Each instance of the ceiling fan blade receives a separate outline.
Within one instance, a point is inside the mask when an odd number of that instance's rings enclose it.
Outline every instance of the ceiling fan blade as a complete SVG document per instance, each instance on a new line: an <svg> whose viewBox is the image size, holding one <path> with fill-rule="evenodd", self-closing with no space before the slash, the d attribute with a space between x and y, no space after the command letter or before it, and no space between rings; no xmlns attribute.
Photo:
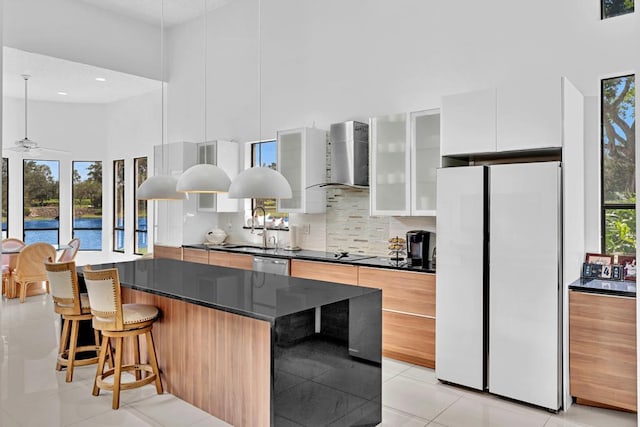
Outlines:
<svg viewBox="0 0 640 427"><path fill-rule="evenodd" d="M71 151L67 150L57 149L39 146L38 147L34 149L39 150L46 151L64 154L71 154Z"/></svg>
<svg viewBox="0 0 640 427"><path fill-rule="evenodd" d="M15 146L13 147L3 147L3 150L6 150L20 152L28 152L29 150L29 149L23 146Z"/></svg>

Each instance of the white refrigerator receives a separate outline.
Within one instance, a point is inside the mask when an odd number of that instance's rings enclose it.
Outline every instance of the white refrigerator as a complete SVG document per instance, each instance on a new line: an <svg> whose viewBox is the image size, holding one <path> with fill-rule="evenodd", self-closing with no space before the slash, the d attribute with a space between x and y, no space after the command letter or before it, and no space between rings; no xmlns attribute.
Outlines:
<svg viewBox="0 0 640 427"><path fill-rule="evenodd" d="M440 380L482 390L554 410L561 407L562 374L561 369L561 205L561 168L559 162L528 163L448 168L438 170L437 184L438 212L437 228L438 270L436 280L436 377Z"/></svg>

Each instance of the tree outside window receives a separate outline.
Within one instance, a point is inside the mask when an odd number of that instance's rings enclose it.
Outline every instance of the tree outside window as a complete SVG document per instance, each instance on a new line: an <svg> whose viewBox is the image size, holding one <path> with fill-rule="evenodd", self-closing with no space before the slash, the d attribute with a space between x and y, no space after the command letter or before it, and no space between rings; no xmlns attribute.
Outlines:
<svg viewBox="0 0 640 427"><path fill-rule="evenodd" d="M252 144L252 167L258 166L262 167L266 167L277 170L277 141L272 140L257 142ZM288 213L278 212L276 199L268 198L270 199L252 199L252 210L256 207L263 207L267 215L267 221L270 221L273 227L288 227L289 218Z"/></svg>
<svg viewBox="0 0 640 427"><path fill-rule="evenodd" d="M73 237L81 240L80 250L102 250L102 162L98 161L73 161Z"/></svg>
<svg viewBox="0 0 640 427"><path fill-rule="evenodd" d="M59 161L29 160L25 159L23 165L23 184L24 188L23 209L23 217L24 231L23 240L28 244L36 242L45 242L55 245L59 245Z"/></svg>
<svg viewBox="0 0 640 427"><path fill-rule="evenodd" d="M601 18L604 19L626 14L634 12L634 0L602 0L601 5Z"/></svg>
<svg viewBox="0 0 640 427"><path fill-rule="evenodd" d="M636 254L636 212L635 208L636 196L635 173L635 131L636 127L635 100L635 75L630 75L602 80L601 87L601 103L602 121L601 125L602 161L602 251L608 253Z"/></svg>

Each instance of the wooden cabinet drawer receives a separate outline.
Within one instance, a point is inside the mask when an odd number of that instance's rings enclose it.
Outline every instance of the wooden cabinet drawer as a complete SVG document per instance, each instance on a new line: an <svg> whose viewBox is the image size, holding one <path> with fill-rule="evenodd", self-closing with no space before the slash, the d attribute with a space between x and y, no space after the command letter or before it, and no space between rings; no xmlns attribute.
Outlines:
<svg viewBox="0 0 640 427"><path fill-rule="evenodd" d="M570 394L576 398L629 410L637 411L636 360L636 298L608 296L571 291L569 295L569 336Z"/></svg>
<svg viewBox="0 0 640 427"><path fill-rule="evenodd" d="M182 255L183 247L174 247L158 245L154 245L153 250L153 254L154 258L164 258L171 259L182 260Z"/></svg>
<svg viewBox="0 0 640 427"><path fill-rule="evenodd" d="M411 272L365 267L359 267L358 284L362 286L380 288L383 292L383 308L403 312L435 317L435 274Z"/></svg>
<svg viewBox="0 0 640 427"><path fill-rule="evenodd" d="M218 251L209 251L208 264L213 265L249 270L252 270L253 266L253 256L249 255L235 254Z"/></svg>
<svg viewBox="0 0 640 427"><path fill-rule="evenodd" d="M205 264L209 264L209 258L208 251L203 249L183 248L183 260L186 261Z"/></svg>
<svg viewBox="0 0 640 427"><path fill-rule="evenodd" d="M383 310L383 355L389 357L400 360L433 368L435 367L435 319L405 314Z"/></svg>
<svg viewBox="0 0 640 427"><path fill-rule="evenodd" d="M319 280L343 284L358 285L358 266L335 264L323 262L295 260L291 260L291 276L310 279Z"/></svg>

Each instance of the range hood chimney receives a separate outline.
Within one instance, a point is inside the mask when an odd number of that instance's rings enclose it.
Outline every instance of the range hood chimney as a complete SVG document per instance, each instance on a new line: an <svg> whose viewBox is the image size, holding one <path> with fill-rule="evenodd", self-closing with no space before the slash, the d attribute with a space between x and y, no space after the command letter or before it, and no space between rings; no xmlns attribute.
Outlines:
<svg viewBox="0 0 640 427"><path fill-rule="evenodd" d="M331 178L329 183L313 186L315 187L330 188L336 188L365 189L369 187L369 128L368 124L355 121L348 121L346 122L332 124L330 128L331 156Z"/></svg>

